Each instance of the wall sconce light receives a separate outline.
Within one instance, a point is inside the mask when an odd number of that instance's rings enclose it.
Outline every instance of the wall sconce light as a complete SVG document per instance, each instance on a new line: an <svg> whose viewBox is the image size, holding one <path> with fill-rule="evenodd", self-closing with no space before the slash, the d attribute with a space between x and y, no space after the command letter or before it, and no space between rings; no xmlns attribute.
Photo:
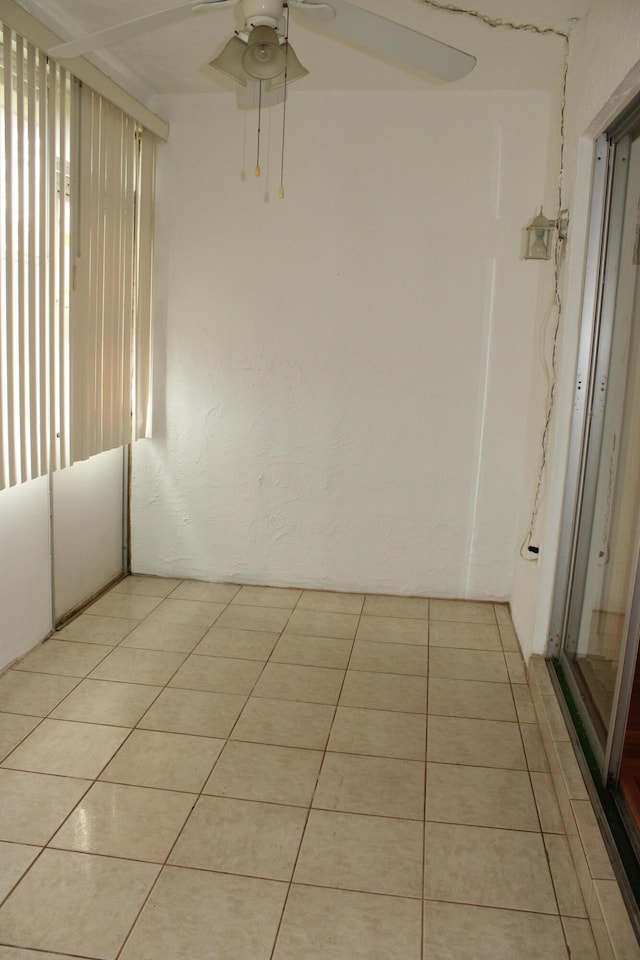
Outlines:
<svg viewBox="0 0 640 960"><path fill-rule="evenodd" d="M553 230L558 228L558 237L561 241L566 239L568 227L568 210L560 211L559 220L551 220L545 217L541 206L539 213L525 229L526 239L525 243L524 260L546 260L550 259L553 247Z"/></svg>

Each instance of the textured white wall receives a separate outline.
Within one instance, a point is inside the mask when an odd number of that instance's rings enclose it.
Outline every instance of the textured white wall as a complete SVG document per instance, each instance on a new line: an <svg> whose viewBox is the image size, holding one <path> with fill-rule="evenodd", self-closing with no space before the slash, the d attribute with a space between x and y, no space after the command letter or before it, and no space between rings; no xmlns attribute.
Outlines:
<svg viewBox="0 0 640 960"><path fill-rule="evenodd" d="M526 563L516 557L511 605L514 622L525 654L546 652L549 639L551 608L553 598L574 387L593 160L593 142L620 111L640 90L640 8L634 0L594 0L590 14L577 25L571 36L565 117L565 162L563 178L563 203L571 212L571 226L561 281L563 313L559 342L557 390L538 533L541 551L539 563ZM535 411L544 409L544 393L538 380L532 384L532 415L529 421L527 444L532 456L538 448L543 421ZM525 473L527 478L520 522L525 530L530 508L531 486L536 476L532 459Z"/></svg>
<svg viewBox="0 0 640 960"><path fill-rule="evenodd" d="M551 93L435 92L424 94L291 94L287 123L286 200L278 201L280 115L263 123L263 179L253 179L255 114L242 114L228 96L163 97L156 106L171 121L171 142L161 149L158 190L155 438L135 445L133 487L133 567L139 572L436 595L504 598L510 595L519 501L540 276L538 266L519 260L521 229L548 191L547 154L557 103Z"/></svg>

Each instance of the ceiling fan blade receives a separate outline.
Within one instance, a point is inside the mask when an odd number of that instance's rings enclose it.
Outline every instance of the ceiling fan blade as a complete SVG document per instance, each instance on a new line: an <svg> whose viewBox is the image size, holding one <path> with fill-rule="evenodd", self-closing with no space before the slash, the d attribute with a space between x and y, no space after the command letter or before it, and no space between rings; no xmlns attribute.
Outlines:
<svg viewBox="0 0 640 960"><path fill-rule="evenodd" d="M329 22L323 22L318 28L342 39L348 40L367 51L395 61L446 81L459 80L468 74L476 64L475 57L425 35L356 6L345 0L329 0L335 11L335 18ZM297 10L301 8L295 4Z"/></svg>
<svg viewBox="0 0 640 960"><path fill-rule="evenodd" d="M47 52L53 59L68 59L83 55L97 49L108 47L120 41L135 37L157 28L176 23L193 15L210 9L233 6L238 0L191 0L191 2L142 16L96 32L87 36L51 47Z"/></svg>

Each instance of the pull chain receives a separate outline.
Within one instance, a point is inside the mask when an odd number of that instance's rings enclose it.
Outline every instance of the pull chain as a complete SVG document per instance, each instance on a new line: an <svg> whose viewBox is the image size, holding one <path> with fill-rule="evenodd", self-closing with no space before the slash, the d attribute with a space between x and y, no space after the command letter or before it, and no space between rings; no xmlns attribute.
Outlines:
<svg viewBox="0 0 640 960"><path fill-rule="evenodd" d="M261 124L262 96L262 80L259 80L259 94L258 117L257 146L257 152L255 172L255 177L260 177L261 173L260 162L260 146Z"/></svg>
<svg viewBox="0 0 640 960"><path fill-rule="evenodd" d="M289 41L289 9L287 6L286 11L285 57L284 87L283 108L282 143L281 148L281 171L279 193L279 198L283 199L285 195L284 188L284 165L285 143L286 121L287 96L288 80L288 63Z"/></svg>
<svg viewBox="0 0 640 960"><path fill-rule="evenodd" d="M283 199L285 195L283 182L284 176L284 165L285 143L286 119L287 91L287 80L286 67L285 69L284 95L283 108L282 146L281 151L281 172L279 192L279 198Z"/></svg>

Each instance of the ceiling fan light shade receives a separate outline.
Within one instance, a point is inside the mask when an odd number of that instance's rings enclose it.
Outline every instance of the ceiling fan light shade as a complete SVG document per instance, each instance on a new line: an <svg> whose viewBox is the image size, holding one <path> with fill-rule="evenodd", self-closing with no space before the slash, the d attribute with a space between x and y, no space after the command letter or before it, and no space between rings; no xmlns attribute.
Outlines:
<svg viewBox="0 0 640 960"><path fill-rule="evenodd" d="M252 30L242 58L242 63L247 74L252 77L259 80L272 80L284 73L286 57L276 32L271 26L259 25Z"/></svg>
<svg viewBox="0 0 640 960"><path fill-rule="evenodd" d="M286 58L286 75L287 85L308 75L309 71L302 65L295 53L290 43L287 41L283 46ZM276 89L282 87L285 82L285 72L270 81L269 86L270 89Z"/></svg>
<svg viewBox="0 0 640 960"><path fill-rule="evenodd" d="M210 66L220 71L235 81L246 87L248 79L246 70L243 65L243 57L247 48L246 43L237 36L233 36L228 42L220 54L210 62Z"/></svg>

